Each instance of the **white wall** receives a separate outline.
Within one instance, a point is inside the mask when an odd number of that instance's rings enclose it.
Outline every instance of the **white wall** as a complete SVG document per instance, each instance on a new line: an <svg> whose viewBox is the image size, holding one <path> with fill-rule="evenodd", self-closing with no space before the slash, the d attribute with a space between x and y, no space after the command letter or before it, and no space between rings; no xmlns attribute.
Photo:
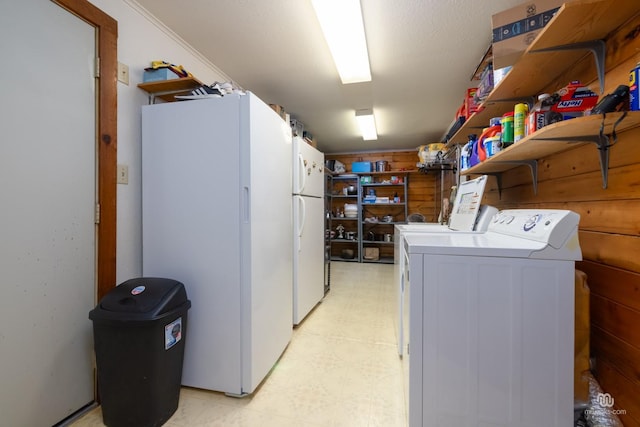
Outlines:
<svg viewBox="0 0 640 427"><path fill-rule="evenodd" d="M216 81L227 81L231 79L149 14L133 0L90 0L91 3L118 21L118 61L128 65L130 77L129 86L118 82L118 164L129 165L129 185L118 184L117 196L117 284L142 274L141 219L141 106L148 103L147 93L136 86L142 81L143 69L149 66L152 60L162 60L183 66L203 83L210 84Z"/></svg>

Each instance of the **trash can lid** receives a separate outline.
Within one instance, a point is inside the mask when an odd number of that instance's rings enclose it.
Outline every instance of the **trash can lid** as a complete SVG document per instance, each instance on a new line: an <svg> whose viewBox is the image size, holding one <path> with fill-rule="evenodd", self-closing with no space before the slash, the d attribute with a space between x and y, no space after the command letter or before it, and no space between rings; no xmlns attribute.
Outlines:
<svg viewBox="0 0 640 427"><path fill-rule="evenodd" d="M96 308L90 312L89 318L94 319L145 320L149 320L182 306L186 303L190 306L184 286L181 282L172 279L151 277L142 277L128 280L120 284L103 297ZM133 317L125 314L135 315Z"/></svg>

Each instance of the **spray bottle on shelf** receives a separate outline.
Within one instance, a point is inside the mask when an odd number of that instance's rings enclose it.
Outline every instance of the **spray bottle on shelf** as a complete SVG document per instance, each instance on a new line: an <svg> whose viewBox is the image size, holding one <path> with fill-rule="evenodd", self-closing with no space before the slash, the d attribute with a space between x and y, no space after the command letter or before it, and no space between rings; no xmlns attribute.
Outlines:
<svg viewBox="0 0 640 427"><path fill-rule="evenodd" d="M469 160L472 150L472 135L469 135L469 139L467 145L466 143L462 149L461 148L460 161L460 169L463 170L467 169L470 167Z"/></svg>

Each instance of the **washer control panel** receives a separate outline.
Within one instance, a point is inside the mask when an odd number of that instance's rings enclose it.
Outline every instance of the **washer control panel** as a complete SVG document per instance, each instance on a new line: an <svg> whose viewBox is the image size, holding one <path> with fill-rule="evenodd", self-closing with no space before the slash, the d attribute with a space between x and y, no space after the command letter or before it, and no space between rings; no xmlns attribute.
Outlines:
<svg viewBox="0 0 640 427"><path fill-rule="evenodd" d="M515 209L511 210L503 210L495 214L489 226L488 230L493 232L546 243L556 248L564 244L573 234L577 234L579 219L579 215L574 212L567 210L533 209Z"/></svg>

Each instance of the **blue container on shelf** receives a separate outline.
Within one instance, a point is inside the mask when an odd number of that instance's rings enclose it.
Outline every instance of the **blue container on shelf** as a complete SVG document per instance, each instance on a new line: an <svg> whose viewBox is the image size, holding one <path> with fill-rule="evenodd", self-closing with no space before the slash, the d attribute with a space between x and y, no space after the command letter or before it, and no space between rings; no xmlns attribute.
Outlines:
<svg viewBox="0 0 640 427"><path fill-rule="evenodd" d="M361 172L371 172L372 170L372 163L370 162L352 162L352 172L356 173Z"/></svg>

